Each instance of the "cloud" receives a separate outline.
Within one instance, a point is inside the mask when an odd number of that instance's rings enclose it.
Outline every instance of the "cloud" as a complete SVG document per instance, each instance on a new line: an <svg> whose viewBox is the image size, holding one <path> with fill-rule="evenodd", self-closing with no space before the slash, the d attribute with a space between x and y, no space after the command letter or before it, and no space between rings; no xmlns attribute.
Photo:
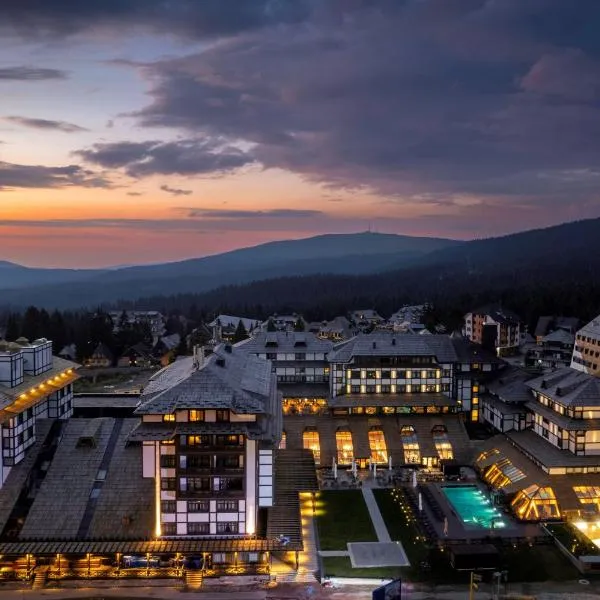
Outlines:
<svg viewBox="0 0 600 600"><path fill-rule="evenodd" d="M129 176L138 178L157 174L166 175L199 175L220 174L232 171L255 162L254 158L238 148L219 139L206 138L198 140L194 139L166 142L157 141L100 143L89 149L77 151L75 154L88 162L106 168L122 168Z"/></svg>
<svg viewBox="0 0 600 600"><path fill-rule="evenodd" d="M0 68L0 81L32 81L30 82L39 81L54 80L67 78L67 74L65 71L48 68L42 68L27 66L17 66L13 67L8 67ZM0 15L2 11L0 7Z"/></svg>
<svg viewBox="0 0 600 600"><path fill-rule="evenodd" d="M0 161L0 191L5 191L14 188L61 188L77 186L95 188L111 188L110 182L102 176L85 169L78 165L71 165L56 167L52 167L37 165L26 165L14 164Z"/></svg>
<svg viewBox="0 0 600 600"><path fill-rule="evenodd" d="M242 219L285 218L310 218L326 215L322 211L306 209L279 209L257 210L233 210L211 209L182 209L189 210L188 216L193 218L204 217L226 219Z"/></svg>
<svg viewBox="0 0 600 600"><path fill-rule="evenodd" d="M140 192L131 191L126 193L128 194L126 195L135 197L142 196L144 195L142 194L144 193Z"/></svg>
<svg viewBox="0 0 600 600"><path fill-rule="evenodd" d="M222 35L230 35L281 23L300 22L307 18L314 0L247 0L230 2L221 0L174 0L170 2L163 0L113 0L86 2L78 0L4 0L0 5L0 28L24 37L37 36L62 36L90 30L106 30L112 33L132 26L159 32L173 33L194 38Z"/></svg>
<svg viewBox="0 0 600 600"><path fill-rule="evenodd" d="M188 190L169 187L169 186L165 184L160 186L160 189L174 196L185 196L190 195L192 194L192 190Z"/></svg>
<svg viewBox="0 0 600 600"><path fill-rule="evenodd" d="M17 116L7 116L3 120L26 127L43 130L54 130L69 133L84 132L89 130L87 129L69 122Z"/></svg>
<svg viewBox="0 0 600 600"><path fill-rule="evenodd" d="M600 30L600 3L584 0L578 4L552 0L487 2L483 0L382 0L378 2L323 2L308 17L310 25L295 22L244 32L189 56L158 61L138 67L149 83L151 102L136 114L142 126L176 128L188 137L203 136L248 149L243 156L268 168L284 169L331 188L374 192L398 202L419 202L424 194L434 194L439 205L454 206L455 198L503 199L505 207L550 206L566 211L566 204L594 196L600 202L585 177L575 177L558 188L548 173L563 171L583 172L596 166L600 148L599 80L600 38L591 32Z"/></svg>

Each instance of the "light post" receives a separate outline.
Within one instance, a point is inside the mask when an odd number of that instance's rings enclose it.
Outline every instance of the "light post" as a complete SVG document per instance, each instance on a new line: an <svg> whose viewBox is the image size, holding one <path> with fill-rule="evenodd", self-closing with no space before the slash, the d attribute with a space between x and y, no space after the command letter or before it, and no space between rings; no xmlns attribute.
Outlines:
<svg viewBox="0 0 600 600"><path fill-rule="evenodd" d="M482 576L473 572L470 573L469 596L469 600L474 600L474 591L478 590L478 583L482 581Z"/></svg>

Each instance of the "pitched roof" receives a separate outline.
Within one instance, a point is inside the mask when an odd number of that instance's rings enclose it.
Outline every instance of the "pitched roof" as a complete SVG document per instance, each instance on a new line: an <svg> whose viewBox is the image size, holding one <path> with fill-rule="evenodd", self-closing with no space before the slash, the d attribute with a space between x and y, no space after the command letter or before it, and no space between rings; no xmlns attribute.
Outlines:
<svg viewBox="0 0 600 600"><path fill-rule="evenodd" d="M223 344L217 347L213 353L197 368L194 362L194 357L185 357L157 373L150 381L141 398L141 403L135 413L139 414L171 414L179 409L228 409L240 414L255 414L267 412L268 408L265 404L270 399L273 383L270 362L231 346Z"/></svg>
<svg viewBox="0 0 600 600"><path fill-rule="evenodd" d="M321 339L311 332L292 332L278 331L276 332L260 332L248 339L239 342L235 347L244 353L263 354L268 352L291 353L329 353L333 348L333 342Z"/></svg>
<svg viewBox="0 0 600 600"><path fill-rule="evenodd" d="M557 343L568 344L573 345L575 340L575 335L563 329L558 329L543 337L543 342Z"/></svg>
<svg viewBox="0 0 600 600"><path fill-rule="evenodd" d="M600 315L595 318L582 327L577 333L583 335L589 335L596 338L600 336Z"/></svg>
<svg viewBox="0 0 600 600"><path fill-rule="evenodd" d="M518 324L522 322L522 319L512 311L506 308L496 304L482 306L470 312L473 314L482 315L489 315L495 322L506 324Z"/></svg>
<svg viewBox="0 0 600 600"><path fill-rule="evenodd" d="M526 383L529 388L546 396L565 406L600 406L600 379L586 373L568 367L564 367L550 374L535 378Z"/></svg>
<svg viewBox="0 0 600 600"><path fill-rule="evenodd" d="M329 362L346 363L356 356L433 356L440 362L457 362L457 355L451 340L449 336L443 335L395 334L384 332L377 332L370 334L360 334L349 340L336 345L329 355Z"/></svg>

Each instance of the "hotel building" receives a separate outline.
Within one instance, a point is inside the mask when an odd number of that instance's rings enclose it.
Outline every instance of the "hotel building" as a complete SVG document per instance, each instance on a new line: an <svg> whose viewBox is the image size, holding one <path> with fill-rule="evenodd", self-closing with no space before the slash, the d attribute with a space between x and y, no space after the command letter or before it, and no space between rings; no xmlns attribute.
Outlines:
<svg viewBox="0 0 600 600"><path fill-rule="evenodd" d="M329 393L330 367L327 357L335 346L331 341L319 338L315 334L308 332L280 331L276 332L261 332L235 346L241 351L271 361L279 389L283 398L283 414L313 414L326 406Z"/></svg>
<svg viewBox="0 0 600 600"><path fill-rule="evenodd" d="M37 422L42 419L68 419L73 413L72 401L73 397L72 383L77 379L76 364L52 355L52 342L43 338L30 342L24 338L20 338L15 342L0 341L0 437L2 445L2 453L0 461L0 489L12 468L23 460L26 452L36 441Z"/></svg>
<svg viewBox="0 0 600 600"><path fill-rule="evenodd" d="M141 415L141 422L129 439L143 442L143 475L154 480L155 500L155 533L156 537L203 536L243 536L256 534L260 508L273 507L273 450L277 448L281 437L281 403L276 380L269 361L244 353L230 345L221 345L206 359L200 353L193 357L181 359L155 376L145 390L135 414Z"/></svg>
<svg viewBox="0 0 600 600"><path fill-rule="evenodd" d="M591 375L566 367L552 373L531 379L516 379L502 386L493 402L497 412L502 412L502 404L507 405L502 421L487 418L487 410L483 409L485 418L504 433L485 442L484 449L476 463L484 479L494 488L506 494L517 516L525 520L534 520L564 517L579 517L600 512L600 380Z"/></svg>
<svg viewBox="0 0 600 600"><path fill-rule="evenodd" d="M446 336L385 333L362 334L333 347L309 334L287 332L243 342L235 347L273 359L283 395L284 423L282 447L293 450L302 448L312 450L317 465L328 466L334 460L339 464L350 464L354 459L362 469L370 462L400 465L407 463L437 468L441 459L449 459L458 454L466 461L468 452L468 441L462 418L478 420L480 385L504 364L496 356L465 340ZM306 357L313 361L309 375L304 371L293 371L297 351L305 346ZM292 393L286 386L303 390ZM296 384L288 378L300 379ZM452 451L452 439L457 452Z"/></svg>

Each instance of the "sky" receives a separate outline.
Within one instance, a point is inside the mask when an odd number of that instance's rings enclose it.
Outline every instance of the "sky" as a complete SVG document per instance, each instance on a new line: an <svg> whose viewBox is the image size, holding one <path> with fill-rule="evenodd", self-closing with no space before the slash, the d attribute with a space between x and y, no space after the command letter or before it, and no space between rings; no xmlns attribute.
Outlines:
<svg viewBox="0 0 600 600"><path fill-rule="evenodd" d="M589 0L86 0L1 0L0 17L0 259L33 266L93 267L172 261L275 240L371 230L389 233L469 239L493 236L600 215L600 1Z"/></svg>

